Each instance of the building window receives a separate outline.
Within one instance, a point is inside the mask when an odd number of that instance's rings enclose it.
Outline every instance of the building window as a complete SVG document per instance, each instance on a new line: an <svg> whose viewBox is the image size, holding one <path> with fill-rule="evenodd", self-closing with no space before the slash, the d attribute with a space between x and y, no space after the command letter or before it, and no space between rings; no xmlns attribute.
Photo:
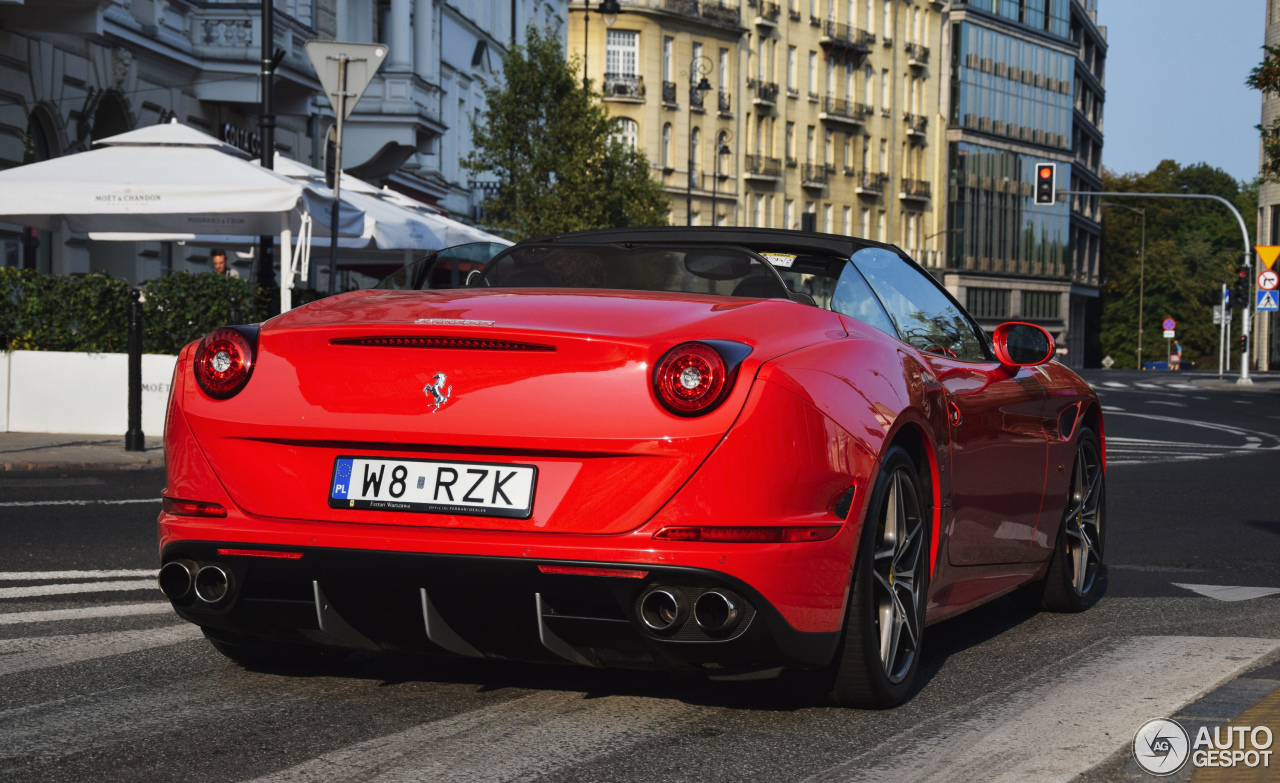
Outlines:
<svg viewBox="0 0 1280 783"><path fill-rule="evenodd" d="M842 233L847 236L853 235L853 212L852 207L844 206L842 210Z"/></svg>
<svg viewBox="0 0 1280 783"><path fill-rule="evenodd" d="M826 72L826 94L833 97L836 93L835 78L835 64L834 60L828 60Z"/></svg>
<svg viewBox="0 0 1280 783"><path fill-rule="evenodd" d="M766 198L765 227L771 227L774 213L774 196L769 194Z"/></svg>
<svg viewBox="0 0 1280 783"><path fill-rule="evenodd" d="M970 287L966 291L966 308L973 317L983 319L1008 319L1010 312L1010 293L1007 289L979 288Z"/></svg>
<svg viewBox="0 0 1280 783"><path fill-rule="evenodd" d="M753 216L753 222L756 227L764 227L764 200L763 195L757 194L753 196L754 203Z"/></svg>
<svg viewBox="0 0 1280 783"><path fill-rule="evenodd" d="M614 119L614 130L613 137L631 149L636 149L638 145L638 124L635 120L624 117L618 117Z"/></svg>
<svg viewBox="0 0 1280 783"><path fill-rule="evenodd" d="M639 33L635 31L611 30L607 30L606 48L606 73L619 75L634 76L638 74L638 41Z"/></svg>
<svg viewBox="0 0 1280 783"><path fill-rule="evenodd" d="M885 112L889 111L891 107L891 98L890 94L891 88L891 81L890 74L888 69L883 69L881 76L881 96L880 100L881 106L881 110Z"/></svg>
<svg viewBox="0 0 1280 783"><path fill-rule="evenodd" d="M806 162L812 164L816 159L816 128L813 126L808 126L806 140Z"/></svg>
<svg viewBox="0 0 1280 783"><path fill-rule="evenodd" d="M879 210L877 218L877 241L883 242L887 242L887 216L885 210Z"/></svg>
<svg viewBox="0 0 1280 783"><path fill-rule="evenodd" d="M698 179L702 163L701 152L701 139L700 128L696 127L692 129L690 136L690 171L689 173L695 187L701 187L700 183Z"/></svg>
<svg viewBox="0 0 1280 783"><path fill-rule="evenodd" d="M669 123L663 124L661 140L661 162L662 168L669 170L673 168L672 163L672 125Z"/></svg>
<svg viewBox="0 0 1280 783"><path fill-rule="evenodd" d="M794 93L798 92L798 87L797 83L798 75L797 70L798 66L797 61L797 51L795 46L789 46L787 54L787 78L786 87L789 93Z"/></svg>
<svg viewBox="0 0 1280 783"><path fill-rule="evenodd" d="M1060 307L1061 295L1055 292L1035 291L1022 291L1022 318L1037 320L1054 320L1060 318Z"/></svg>
<svg viewBox="0 0 1280 783"><path fill-rule="evenodd" d="M890 41L894 34L892 22L892 4L891 0L884 0L883 7L883 11L882 36L885 41Z"/></svg>
<svg viewBox="0 0 1280 783"><path fill-rule="evenodd" d="M867 208L861 209L860 222L860 236L863 238L870 238L871 234L871 210Z"/></svg>
<svg viewBox="0 0 1280 783"><path fill-rule="evenodd" d="M784 153L788 163L793 162L796 156L795 143L795 122L787 121L785 127L785 142Z"/></svg>
<svg viewBox="0 0 1280 783"><path fill-rule="evenodd" d="M818 76L817 63L818 61L816 52L810 51L809 55L808 78L808 90L810 94L817 94L818 86L817 80Z"/></svg>
<svg viewBox="0 0 1280 783"><path fill-rule="evenodd" d="M823 207L823 231L826 233L834 233L834 209L832 204L825 204Z"/></svg>
<svg viewBox="0 0 1280 783"><path fill-rule="evenodd" d="M864 69L864 87L863 96L869 110L874 110L875 106L875 77L874 70L869 66Z"/></svg>
<svg viewBox="0 0 1280 783"><path fill-rule="evenodd" d="M834 157L834 133L829 130L825 131L824 148L824 164L830 167L834 167L835 160Z"/></svg>
<svg viewBox="0 0 1280 783"><path fill-rule="evenodd" d="M868 32L874 35L875 31L874 0L866 0L866 23Z"/></svg>
<svg viewBox="0 0 1280 783"><path fill-rule="evenodd" d="M721 91L728 91L730 86L729 61L729 49L719 49L718 70L718 86Z"/></svg>
<svg viewBox="0 0 1280 783"><path fill-rule="evenodd" d="M662 62L662 80L665 82L672 82L674 70L674 39L670 37L663 37Z"/></svg>
<svg viewBox="0 0 1280 783"><path fill-rule="evenodd" d="M794 205L794 201L790 199L785 199L783 207L783 228L794 230L800 228L795 224Z"/></svg>

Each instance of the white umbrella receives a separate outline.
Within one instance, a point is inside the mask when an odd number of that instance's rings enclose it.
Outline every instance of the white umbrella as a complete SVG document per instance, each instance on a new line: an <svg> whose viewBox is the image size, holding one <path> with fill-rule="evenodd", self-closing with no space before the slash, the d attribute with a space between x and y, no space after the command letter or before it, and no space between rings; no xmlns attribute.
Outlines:
<svg viewBox="0 0 1280 783"><path fill-rule="evenodd" d="M285 217L297 206L303 190L299 183L224 152L225 144L196 130L173 124L132 131L122 143L0 171L0 216L4 221L53 231L65 224L74 232L118 232L179 234L272 234L290 231Z"/></svg>

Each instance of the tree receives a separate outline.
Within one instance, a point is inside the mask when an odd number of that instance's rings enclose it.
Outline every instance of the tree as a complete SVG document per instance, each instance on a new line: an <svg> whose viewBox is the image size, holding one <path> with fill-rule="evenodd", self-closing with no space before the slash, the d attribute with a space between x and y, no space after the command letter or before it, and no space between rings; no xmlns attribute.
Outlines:
<svg viewBox="0 0 1280 783"><path fill-rule="evenodd" d="M595 91L581 84L577 59L567 61L560 41L529 27L527 45L513 47L503 58L503 82L485 87L486 106L473 123L473 151L462 163L471 174L487 173L497 177L501 187L484 202L490 224L516 238L595 228L667 224L668 199L651 175L646 155L615 138L613 123Z"/></svg>
<svg viewBox="0 0 1280 783"><path fill-rule="evenodd" d="M1263 45L1263 49L1266 53L1262 62L1251 71L1245 85L1262 92L1264 96L1280 94L1280 46ZM1276 119L1269 126L1260 124L1256 126L1261 135L1263 148L1262 175L1265 179L1272 181L1280 181L1280 119Z"/></svg>
<svg viewBox="0 0 1280 783"><path fill-rule="evenodd" d="M1160 323L1167 317L1176 318L1178 339L1184 348L1184 362L1216 366L1218 346L1218 326L1212 323L1212 306L1219 302L1221 285L1233 281L1241 260L1242 244L1238 223L1224 206L1205 200L1123 198L1116 202L1146 210L1146 251L1143 320L1143 353L1145 361L1162 360L1166 351ZM1141 236L1141 216L1124 209L1104 207L1105 223L1101 258L1103 299L1101 345L1103 354L1112 356L1118 367L1136 367ZM1102 191L1107 192L1196 193L1218 195L1232 202L1241 213L1251 234L1255 234L1257 185L1239 183L1227 173L1203 163L1186 167L1166 159L1149 173L1120 175L1104 170ZM1238 335L1240 322L1237 310L1234 333Z"/></svg>

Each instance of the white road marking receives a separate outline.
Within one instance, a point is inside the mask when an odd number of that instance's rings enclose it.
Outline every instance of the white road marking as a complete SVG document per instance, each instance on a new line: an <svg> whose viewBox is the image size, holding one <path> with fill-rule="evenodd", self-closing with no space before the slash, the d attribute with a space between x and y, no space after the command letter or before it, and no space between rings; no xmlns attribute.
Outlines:
<svg viewBox="0 0 1280 783"><path fill-rule="evenodd" d="M0 581L29 581L38 580L112 578L143 577L156 577L159 572L155 569L112 569L108 570L78 570L42 571L0 572Z"/></svg>
<svg viewBox="0 0 1280 783"><path fill-rule="evenodd" d="M1159 390L1163 388L1163 387L1157 384L1148 383L1140 382L1135 382L1134 385L1139 388L1148 389L1152 389Z"/></svg>
<svg viewBox="0 0 1280 783"><path fill-rule="evenodd" d="M0 676L98 659L105 657L141 651L203 638L200 629L192 624L183 624L150 629L68 635L30 637L0 640Z"/></svg>
<svg viewBox="0 0 1280 783"><path fill-rule="evenodd" d="M0 599L83 593L112 592L140 590L159 590L155 579L147 580L128 580L27 586L0 588Z"/></svg>
<svg viewBox="0 0 1280 783"><path fill-rule="evenodd" d="M1117 382L1111 381L1107 381L1100 384L1108 387L1113 388L1121 389L1128 388L1128 384Z"/></svg>
<svg viewBox="0 0 1280 783"><path fill-rule="evenodd" d="M1280 588L1209 585L1174 583L1174 585L1207 597L1230 602L1254 599L1280 593Z"/></svg>
<svg viewBox="0 0 1280 783"><path fill-rule="evenodd" d="M1186 407L1184 403L1174 401L1162 400L1146 400L1146 404L1154 404L1171 406L1176 407Z"/></svg>
<svg viewBox="0 0 1280 783"><path fill-rule="evenodd" d="M70 506L103 505L116 505L150 503L160 503L163 498L150 498L108 500L104 499L94 500L56 500L34 501L20 501L0 502L0 507L24 507L47 506Z"/></svg>
<svg viewBox="0 0 1280 783"><path fill-rule="evenodd" d="M1120 407L1103 405L1101 409L1105 412L1121 412L1126 409Z"/></svg>
<svg viewBox="0 0 1280 783"><path fill-rule="evenodd" d="M1229 456L1252 454L1259 450L1280 450L1280 436L1264 432L1214 423L1184 419L1171 416L1114 411L1110 414L1211 430L1240 438L1246 441L1233 445L1169 441L1135 438L1107 437L1107 466L1119 466L1194 461Z"/></svg>
<svg viewBox="0 0 1280 783"><path fill-rule="evenodd" d="M0 625L8 625L115 617L123 617L170 613L174 610L169 602L150 602L148 603L123 604L64 609L7 613L0 613Z"/></svg>
<svg viewBox="0 0 1280 783"><path fill-rule="evenodd" d="M534 694L462 714L327 753L296 766L257 779L256 783L284 783L356 781L487 781L530 780L625 748L659 734L679 731L697 708L673 700L628 696L610 696L588 699L579 694L547 691Z"/></svg>
<svg viewBox="0 0 1280 783"><path fill-rule="evenodd" d="M1102 762L1131 741L1134 731L1150 717L1170 715L1262 658L1280 650L1280 640L1224 637L1137 637L1093 645L1047 667L1031 677L930 720L809 780L870 781L897 780L922 781L1067 781Z"/></svg>
<svg viewBox="0 0 1280 783"><path fill-rule="evenodd" d="M1183 383L1171 383L1166 385L1170 388L1188 390L1198 390L1199 387L1193 384Z"/></svg>

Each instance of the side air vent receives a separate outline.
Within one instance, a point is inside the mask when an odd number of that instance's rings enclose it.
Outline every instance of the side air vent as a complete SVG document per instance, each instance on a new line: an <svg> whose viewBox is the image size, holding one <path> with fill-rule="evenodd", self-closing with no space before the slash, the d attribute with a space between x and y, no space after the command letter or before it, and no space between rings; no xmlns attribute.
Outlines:
<svg viewBox="0 0 1280 783"><path fill-rule="evenodd" d="M332 339L330 344L375 347L450 349L501 351L534 351L543 352L556 351L553 346L512 341L478 338L442 336L371 336L367 337Z"/></svg>

